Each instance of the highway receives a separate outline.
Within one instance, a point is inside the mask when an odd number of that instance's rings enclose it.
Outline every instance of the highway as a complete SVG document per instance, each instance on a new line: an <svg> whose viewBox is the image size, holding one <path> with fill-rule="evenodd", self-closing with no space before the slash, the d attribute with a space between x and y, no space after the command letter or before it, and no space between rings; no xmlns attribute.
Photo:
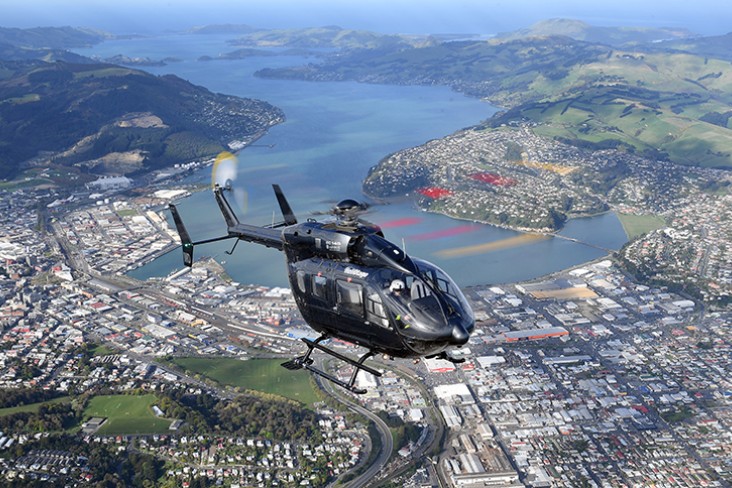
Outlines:
<svg viewBox="0 0 732 488"><path fill-rule="evenodd" d="M393 452L393 438L390 429L383 420L373 413L344 396L340 391L336 392L334 385L329 381L321 381L320 377L315 377L320 388L351 410L365 417L374 422L379 432L381 440L381 449L377 457L372 463L370 467L358 477L352 480L344 485L350 488L360 488L368 486L370 482L373 482L380 471L385 467ZM318 359L318 369L324 369L322 359Z"/></svg>

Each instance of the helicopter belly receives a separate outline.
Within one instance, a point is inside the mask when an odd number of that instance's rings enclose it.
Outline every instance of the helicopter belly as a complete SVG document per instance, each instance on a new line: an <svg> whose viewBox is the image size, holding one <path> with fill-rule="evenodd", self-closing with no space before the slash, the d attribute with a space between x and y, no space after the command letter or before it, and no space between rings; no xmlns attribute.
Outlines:
<svg viewBox="0 0 732 488"><path fill-rule="evenodd" d="M356 320L333 311L320 309L310 306L308 312L308 316L304 318L313 329L319 332L327 334L332 337L353 343L379 353L397 357L414 357L419 356L404 344L402 337L392 330L387 329L374 324Z"/></svg>

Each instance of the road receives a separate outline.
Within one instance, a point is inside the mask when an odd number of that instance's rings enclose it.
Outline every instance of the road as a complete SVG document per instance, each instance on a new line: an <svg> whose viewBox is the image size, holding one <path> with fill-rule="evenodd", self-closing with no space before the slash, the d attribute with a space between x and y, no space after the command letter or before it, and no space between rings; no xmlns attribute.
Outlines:
<svg viewBox="0 0 732 488"><path fill-rule="evenodd" d="M365 417L374 422L379 432L381 440L381 449L377 457L366 471L356 478L352 480L345 485L349 488L359 488L364 487L374 480L379 472L385 467L391 456L394 448L393 443L393 439L390 429L383 420L373 413L365 408L344 396L340 391L336 392L333 384L329 381L321 381L319 377L315 378L321 388L327 393L342 403L351 410ZM319 360L318 368L321 369L324 367L322 360Z"/></svg>

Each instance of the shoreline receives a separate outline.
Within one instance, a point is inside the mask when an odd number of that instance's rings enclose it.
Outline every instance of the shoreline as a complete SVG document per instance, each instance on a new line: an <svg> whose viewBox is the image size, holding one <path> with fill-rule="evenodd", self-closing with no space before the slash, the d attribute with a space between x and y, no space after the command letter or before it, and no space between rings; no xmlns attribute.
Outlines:
<svg viewBox="0 0 732 488"><path fill-rule="evenodd" d="M567 223L573 220L587 219L596 217L611 213L618 215L619 211L612 208L604 211L591 214L584 214L568 218L565 223L561 228L554 230L547 228L539 229L506 225L461 217L444 212L426 209L416 204L413 198L408 193L402 196L382 198L374 196L362 189L363 195L381 205L388 205L392 203L399 203L410 202L414 203L416 208L421 211L438 215L442 215L457 221L481 224L525 234L536 234L552 236L557 236L565 228ZM623 227L626 237L630 240L624 225Z"/></svg>

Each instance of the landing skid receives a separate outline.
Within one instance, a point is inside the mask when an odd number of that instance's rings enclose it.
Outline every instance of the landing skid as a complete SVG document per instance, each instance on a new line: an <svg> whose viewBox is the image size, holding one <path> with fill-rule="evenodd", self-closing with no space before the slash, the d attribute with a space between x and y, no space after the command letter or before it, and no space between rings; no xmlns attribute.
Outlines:
<svg viewBox="0 0 732 488"><path fill-rule="evenodd" d="M308 346L308 351L305 355L297 357L280 365L290 370L306 369L356 394L364 394L368 391L354 386L358 372L362 370L378 377L382 376L381 372L363 364L368 359L376 354L372 351L367 352L357 361L332 350L320 344L320 342L326 339L327 335L323 335L314 341L304 338L300 339ZM348 382L343 381L313 366L313 361L310 357L314 349L318 349L333 357L352 365L354 370Z"/></svg>
<svg viewBox="0 0 732 488"><path fill-rule="evenodd" d="M441 352L441 353L430 356L426 356L427 359L435 358L440 359L442 359L450 362L454 364L460 364L465 362L465 358L454 358L450 356L444 351Z"/></svg>

